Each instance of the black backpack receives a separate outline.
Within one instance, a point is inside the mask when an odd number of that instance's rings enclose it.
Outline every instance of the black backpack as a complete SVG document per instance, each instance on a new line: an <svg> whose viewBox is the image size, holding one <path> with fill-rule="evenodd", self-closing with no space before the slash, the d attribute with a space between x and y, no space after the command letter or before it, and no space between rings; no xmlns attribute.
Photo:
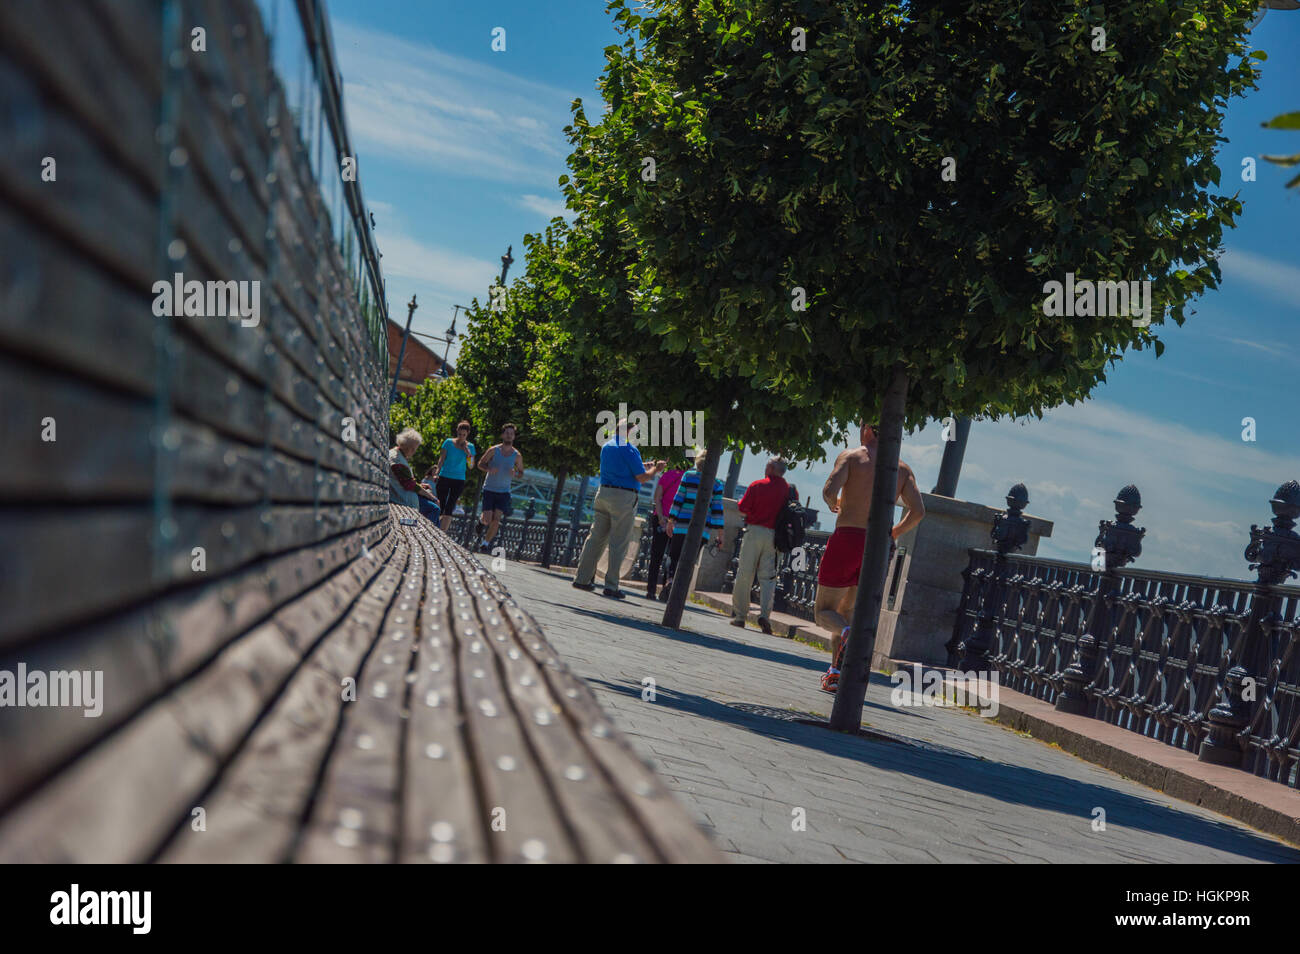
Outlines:
<svg viewBox="0 0 1300 954"><path fill-rule="evenodd" d="M792 492L791 496L783 505L777 516L774 531L774 544L777 551L783 553L789 553L804 545L806 527L813 523L814 515L812 509L801 506L798 502L797 494Z"/></svg>

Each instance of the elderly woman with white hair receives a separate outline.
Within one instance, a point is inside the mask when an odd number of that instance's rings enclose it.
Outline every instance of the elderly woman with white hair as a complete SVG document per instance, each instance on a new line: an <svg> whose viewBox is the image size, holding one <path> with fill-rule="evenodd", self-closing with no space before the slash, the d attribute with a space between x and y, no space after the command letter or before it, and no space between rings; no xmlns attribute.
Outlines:
<svg viewBox="0 0 1300 954"><path fill-rule="evenodd" d="M437 524L441 513L433 492L415 480L410 461L422 443L422 436L414 428L406 428L397 435L395 445L389 452L390 477L389 482L390 501L418 508L422 514Z"/></svg>

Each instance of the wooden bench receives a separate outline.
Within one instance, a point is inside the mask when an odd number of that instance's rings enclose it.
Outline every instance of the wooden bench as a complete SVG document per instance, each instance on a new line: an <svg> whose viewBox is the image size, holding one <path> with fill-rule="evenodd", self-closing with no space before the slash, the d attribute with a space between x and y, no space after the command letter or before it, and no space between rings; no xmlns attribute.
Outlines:
<svg viewBox="0 0 1300 954"><path fill-rule="evenodd" d="M394 505L384 531L313 586L293 595L257 623L238 627L211 659L176 666L174 684L120 720L85 719L79 709L0 709L9 731L0 732L0 763L7 767L0 787L0 861L140 862L718 861L715 848L607 719L588 687L563 666L538 626L495 577L415 511ZM215 626L239 610L192 605L173 621ZM104 659L107 697L121 688L113 660Z"/></svg>
<svg viewBox="0 0 1300 954"><path fill-rule="evenodd" d="M0 704L0 860L121 861L705 860L717 855L608 723L588 691L557 662L536 626L492 577L415 513L388 504L388 372L380 278L356 253L369 234L359 191L345 209L337 179L345 129L326 144L295 65L287 90L272 63L317 63L329 90L338 74L312 0L280 5L273 36L252 0L178 0L164 17L153 0L8 0L0 5L0 123L8 135L0 161L0 377L5 462L0 469L0 690L21 671L102 676L91 718L78 706ZM152 287L180 272L187 280L259 282L260 321L226 315L157 315ZM41 178L45 157L57 157L57 177ZM205 29L206 49L191 49L191 30Z"/></svg>

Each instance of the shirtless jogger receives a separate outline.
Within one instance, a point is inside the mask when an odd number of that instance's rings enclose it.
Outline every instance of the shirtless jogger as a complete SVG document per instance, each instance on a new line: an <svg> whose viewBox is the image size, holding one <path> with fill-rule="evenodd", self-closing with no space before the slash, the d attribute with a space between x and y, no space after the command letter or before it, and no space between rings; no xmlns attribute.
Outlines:
<svg viewBox="0 0 1300 954"><path fill-rule="evenodd" d="M877 426L863 423L860 434L862 446L841 452L823 489L823 498L831 512L837 514L835 529L826 546L819 568L814 614L816 623L831 634L832 664L821 680L821 689L832 693L837 690L842 649L847 637L857 591L869 515L878 443ZM898 469L898 494L905 509L902 519L891 531L893 542L920 522L925 514L924 503L911 468L900 459Z"/></svg>

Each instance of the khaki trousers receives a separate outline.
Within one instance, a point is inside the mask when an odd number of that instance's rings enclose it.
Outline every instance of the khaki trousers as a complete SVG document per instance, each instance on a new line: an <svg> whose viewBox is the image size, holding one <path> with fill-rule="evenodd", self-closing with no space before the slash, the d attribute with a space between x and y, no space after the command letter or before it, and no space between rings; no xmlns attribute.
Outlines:
<svg viewBox="0 0 1300 954"><path fill-rule="evenodd" d="M604 588L616 591L619 587L619 572L628 547L630 532L634 524L638 495L636 491L602 486L598 490L593 503L594 515L592 529L581 553L574 581L587 586L593 582L597 564L607 544L609 556Z"/></svg>
<svg viewBox="0 0 1300 954"><path fill-rule="evenodd" d="M774 529L755 525L745 527L733 593L733 618L746 618L748 614L750 592L757 574L760 587L760 617L770 619L773 604L776 582L776 551L774 541Z"/></svg>

